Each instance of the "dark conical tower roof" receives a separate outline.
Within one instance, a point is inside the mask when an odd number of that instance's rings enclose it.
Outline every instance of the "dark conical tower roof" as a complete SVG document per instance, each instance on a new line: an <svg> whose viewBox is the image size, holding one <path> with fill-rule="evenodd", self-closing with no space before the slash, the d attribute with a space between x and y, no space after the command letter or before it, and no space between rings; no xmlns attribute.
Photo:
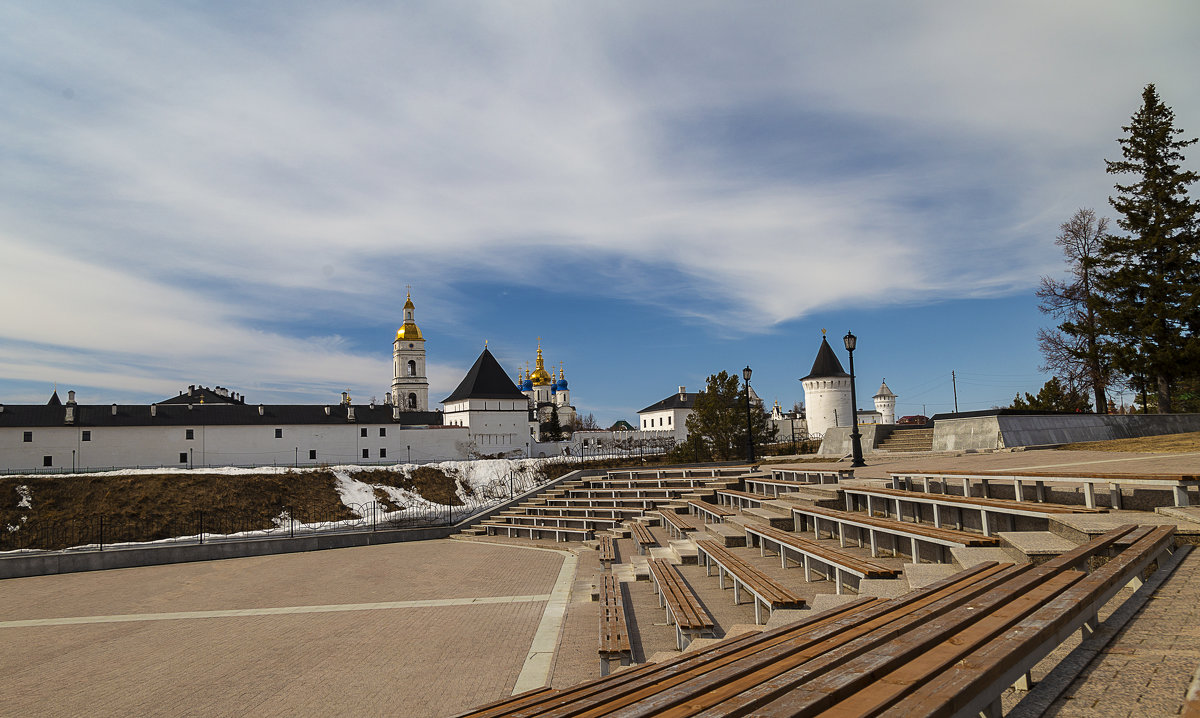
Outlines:
<svg viewBox="0 0 1200 718"><path fill-rule="evenodd" d="M839 377L846 377L850 376L844 370L826 338L823 335L821 345L809 375L803 377L801 381L814 378Z"/></svg>
<svg viewBox="0 0 1200 718"><path fill-rule="evenodd" d="M61 406L62 404L61 400L57 394L56 388L52 394L47 404L49 406Z"/></svg>
<svg viewBox="0 0 1200 718"><path fill-rule="evenodd" d="M486 347L459 385L450 396L442 400L442 403L472 398L495 399L526 399L525 395L519 390Z"/></svg>

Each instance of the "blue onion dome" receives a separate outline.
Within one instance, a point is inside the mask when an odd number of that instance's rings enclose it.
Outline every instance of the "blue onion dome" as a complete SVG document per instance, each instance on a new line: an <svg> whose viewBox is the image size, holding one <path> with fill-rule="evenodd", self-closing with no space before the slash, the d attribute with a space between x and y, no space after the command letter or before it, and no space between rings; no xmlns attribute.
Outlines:
<svg viewBox="0 0 1200 718"><path fill-rule="evenodd" d="M531 379L527 378L521 383L521 391L532 391L533 387L533 383Z"/></svg>

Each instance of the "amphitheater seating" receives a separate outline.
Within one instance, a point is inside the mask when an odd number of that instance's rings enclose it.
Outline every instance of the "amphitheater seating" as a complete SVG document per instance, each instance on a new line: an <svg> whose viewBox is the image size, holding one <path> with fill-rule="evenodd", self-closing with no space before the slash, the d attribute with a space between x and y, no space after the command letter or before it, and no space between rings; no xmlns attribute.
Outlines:
<svg viewBox="0 0 1200 718"><path fill-rule="evenodd" d="M802 608L805 604L803 599L770 578L738 556L714 541L710 540L697 540L696 545L709 576L713 565L717 566L720 585L723 590L726 574L731 580L735 605L741 602L741 588L749 591L753 597L756 623L765 623L761 608L766 607L768 614L778 608Z"/></svg>

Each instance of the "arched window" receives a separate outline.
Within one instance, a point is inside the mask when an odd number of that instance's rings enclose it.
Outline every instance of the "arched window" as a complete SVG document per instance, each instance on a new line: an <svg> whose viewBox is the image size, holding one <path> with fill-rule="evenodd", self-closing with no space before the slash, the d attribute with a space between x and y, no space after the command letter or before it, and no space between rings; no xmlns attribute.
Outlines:
<svg viewBox="0 0 1200 718"><path fill-rule="evenodd" d="M408 376L416 376L416 365L415 360L408 360Z"/></svg>
<svg viewBox="0 0 1200 718"><path fill-rule="evenodd" d="M415 410L417 407L417 397L415 393L410 393L408 396L408 408L411 410Z"/></svg>

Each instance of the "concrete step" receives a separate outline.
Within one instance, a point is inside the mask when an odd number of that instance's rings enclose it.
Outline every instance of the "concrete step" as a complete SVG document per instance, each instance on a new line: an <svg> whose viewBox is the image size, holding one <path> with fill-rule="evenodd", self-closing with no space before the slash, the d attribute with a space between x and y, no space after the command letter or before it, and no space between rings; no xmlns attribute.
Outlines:
<svg viewBox="0 0 1200 718"><path fill-rule="evenodd" d="M747 508L742 511L743 515L756 518L766 523L773 528L790 531L794 529L795 524L790 512L785 514L777 509L771 508Z"/></svg>
<svg viewBox="0 0 1200 718"><path fill-rule="evenodd" d="M959 567L953 564L917 564L905 563L903 569L903 575L908 584L910 589L916 589L950 576L960 571Z"/></svg>
<svg viewBox="0 0 1200 718"><path fill-rule="evenodd" d="M981 563L992 561L1003 563L1010 563L1015 561L1009 550L1003 548L989 547L951 547L950 552L956 565L965 570ZM1022 556L1021 563L1027 562Z"/></svg>
<svg viewBox="0 0 1200 718"><path fill-rule="evenodd" d="M716 494L714 490L705 490L701 489L681 494L679 498L685 501L691 500L698 501L707 501L710 499L715 499Z"/></svg>
<svg viewBox="0 0 1200 718"><path fill-rule="evenodd" d="M698 563L698 551L694 543L689 540L673 540L668 542L668 550L674 554L675 558L675 563L686 565L694 565Z"/></svg>
<svg viewBox="0 0 1200 718"><path fill-rule="evenodd" d="M818 593L814 597L808 604L813 612L823 611L855 600L859 597L851 594Z"/></svg>
<svg viewBox="0 0 1200 718"><path fill-rule="evenodd" d="M1010 555L1019 556L1034 563L1041 563L1052 558L1075 548L1076 544L1049 531L1024 531L1020 532L999 532L995 535L1000 539L1002 548L1010 549Z"/></svg>
<svg viewBox="0 0 1200 718"><path fill-rule="evenodd" d="M726 547L744 547L746 544L746 536L744 531L741 526L730 524L706 524L703 532L707 533L709 538Z"/></svg>
<svg viewBox="0 0 1200 718"><path fill-rule="evenodd" d="M459 534L466 536L477 536L486 535L486 530L479 528L468 528L460 531Z"/></svg>
<svg viewBox="0 0 1200 718"><path fill-rule="evenodd" d="M894 598L906 594L911 590L907 581L902 579L875 579L865 578L860 580L859 596L874 596L884 598Z"/></svg>

